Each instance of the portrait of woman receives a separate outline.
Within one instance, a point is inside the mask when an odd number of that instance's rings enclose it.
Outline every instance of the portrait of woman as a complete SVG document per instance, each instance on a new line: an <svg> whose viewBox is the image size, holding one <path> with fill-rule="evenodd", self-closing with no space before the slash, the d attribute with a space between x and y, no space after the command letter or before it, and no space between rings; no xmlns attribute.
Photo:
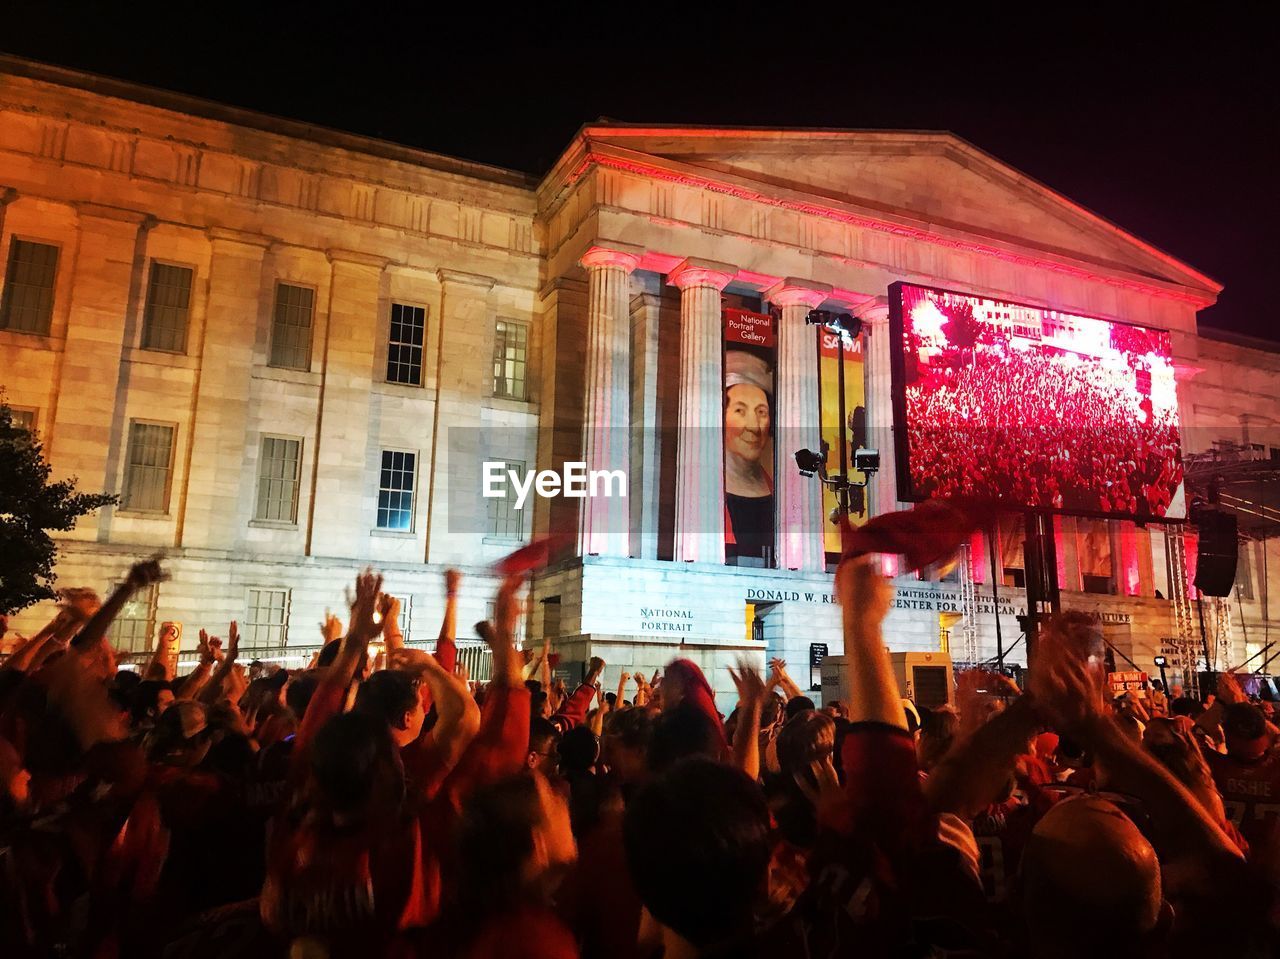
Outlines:
<svg viewBox="0 0 1280 959"><path fill-rule="evenodd" d="M728 558L768 560L774 546L773 414L774 402L774 376L769 364L764 358L746 349L730 348L725 354L724 445L726 553Z"/></svg>

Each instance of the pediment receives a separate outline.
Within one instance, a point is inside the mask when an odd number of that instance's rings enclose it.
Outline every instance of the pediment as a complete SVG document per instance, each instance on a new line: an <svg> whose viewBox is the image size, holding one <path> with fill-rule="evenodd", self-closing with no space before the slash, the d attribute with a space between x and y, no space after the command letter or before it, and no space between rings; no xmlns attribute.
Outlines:
<svg viewBox="0 0 1280 959"><path fill-rule="evenodd" d="M1221 288L1214 280L952 134L926 132L668 129L608 125L587 127L582 133L591 149L625 151L737 185L750 184L755 191L827 201L894 222L909 222L942 235L962 235L1069 259L1201 291L1211 300Z"/></svg>

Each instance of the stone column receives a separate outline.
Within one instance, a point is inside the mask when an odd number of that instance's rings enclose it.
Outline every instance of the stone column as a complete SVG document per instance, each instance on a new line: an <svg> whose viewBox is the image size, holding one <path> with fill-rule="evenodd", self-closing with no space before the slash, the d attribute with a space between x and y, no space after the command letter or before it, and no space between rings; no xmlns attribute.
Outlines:
<svg viewBox="0 0 1280 959"><path fill-rule="evenodd" d="M720 293L737 272L736 267L712 261L685 259L670 272L667 281L681 290L681 342L676 491L675 558L683 562L725 563L724 531L722 317Z"/></svg>
<svg viewBox="0 0 1280 959"><path fill-rule="evenodd" d="M330 292L325 319L315 345L322 372L313 461L312 490L307 521L306 555L337 557L357 555L368 549L369 531L377 521L370 502L370 476L377 476L381 460L376 431L370 420L375 344L369 330L379 316L382 279L387 259L351 250L331 249L325 252L331 264ZM423 513L417 493L413 530L425 539ZM419 490L425 488L421 481L425 470L418 464ZM365 509L352 509L349 504L366 503Z"/></svg>
<svg viewBox="0 0 1280 959"><path fill-rule="evenodd" d="M244 453L251 403L249 387L255 362L252 329L261 310L264 261L270 239L218 228L209 231L211 250L205 325L198 355L200 366L193 399L187 489L175 545L212 549L233 549L240 543L243 530L241 508Z"/></svg>
<svg viewBox="0 0 1280 959"><path fill-rule="evenodd" d="M630 372L629 276L639 263L639 249L593 246L580 260L588 275L587 351L583 425L583 452L589 476L591 471L619 471L629 476ZM629 504L624 496L587 496L581 509L579 528L580 554L625 557L630 555ZM603 493L613 484L600 484L599 491Z"/></svg>
<svg viewBox="0 0 1280 959"><path fill-rule="evenodd" d="M889 309L883 297L877 297L875 301L859 310L864 329L868 444L880 452L880 469L870 483L870 515L876 515L897 510L899 506L896 485L896 460L894 442L891 360L893 345L890 338Z"/></svg>
<svg viewBox="0 0 1280 959"><path fill-rule="evenodd" d="M817 478L801 476L792 456L799 449L819 450L821 438L818 363L818 327L806 324L807 315L831 294L831 286L788 277L764 293L765 299L781 308L777 351L775 449L777 468L775 484L778 526L778 567L783 569L818 571L825 569L821 484Z"/></svg>

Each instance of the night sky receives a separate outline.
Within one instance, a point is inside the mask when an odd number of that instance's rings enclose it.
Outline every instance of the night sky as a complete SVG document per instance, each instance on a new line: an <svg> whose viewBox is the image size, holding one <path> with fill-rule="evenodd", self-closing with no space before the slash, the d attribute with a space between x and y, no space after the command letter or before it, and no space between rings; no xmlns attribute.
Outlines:
<svg viewBox="0 0 1280 959"><path fill-rule="evenodd" d="M596 3L510 12L498 4L456 4L473 15L441 13L435 4L322 5L262 0L258 5L0 3L0 50L541 175L547 170L581 124L602 117L638 122L950 130L1214 277L1226 286L1218 305L1201 313L1201 324L1280 341L1280 319L1272 289L1280 259L1280 109L1280 44L1269 24L1201 9L1195 17L1075 13L1046 20L1053 5L1030 4L997 13L964 3L935 14L922 4L895 4L890 12L848 2L840 15L794 3L735 6L732 13L688 12L678 4Z"/></svg>

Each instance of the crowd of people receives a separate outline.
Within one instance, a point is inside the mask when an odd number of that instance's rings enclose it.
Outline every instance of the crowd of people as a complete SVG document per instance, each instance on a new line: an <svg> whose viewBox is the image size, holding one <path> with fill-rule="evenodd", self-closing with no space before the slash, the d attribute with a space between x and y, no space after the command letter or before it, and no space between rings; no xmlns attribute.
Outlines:
<svg viewBox="0 0 1280 959"><path fill-rule="evenodd" d="M868 558L843 560L836 575L849 677L847 700L816 707L776 660L767 671L744 663L732 672L738 702L722 717L703 672L683 658L653 676L619 674L614 689L601 689L606 663L593 658L576 690L551 681L549 646L529 655L514 643L524 573L505 577L491 619L475 627L492 652L492 677L480 684L460 676L455 649L457 572L445 579L446 612L434 654L403 643L395 603L372 571L357 576L346 623L326 619L323 648L309 668L293 671L244 663L234 622L221 639L200 633L198 667L178 677L162 653L137 673L117 669L108 633L128 597L166 575L155 561L139 563L104 602L85 589L65 591L56 617L0 665L0 952L3 956L339 956L684 959L691 957L1032 956L1267 956L1276 949L1280 748L1267 704L1252 703L1229 675L1206 702L1180 694L1110 697L1094 620L1066 613L1045 627L1024 688L978 669L960 673L954 707L925 710L900 697L881 632L893 590Z"/></svg>
<svg viewBox="0 0 1280 959"><path fill-rule="evenodd" d="M966 351L965 362L922 364L906 391L910 471L914 493L925 498L940 496L986 496L1021 505L1092 512L1163 516L1183 478L1175 411L1159 408L1115 371L1089 363L1073 362L1074 356L1058 350L1017 350L1002 344Z"/></svg>

